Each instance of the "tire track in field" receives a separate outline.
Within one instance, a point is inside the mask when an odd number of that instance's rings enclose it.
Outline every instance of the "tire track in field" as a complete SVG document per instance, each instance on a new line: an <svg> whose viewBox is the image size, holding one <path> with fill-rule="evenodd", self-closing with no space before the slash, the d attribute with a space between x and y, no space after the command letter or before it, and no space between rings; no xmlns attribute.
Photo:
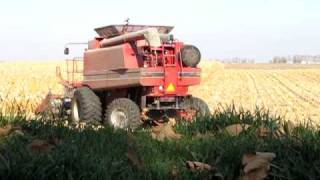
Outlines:
<svg viewBox="0 0 320 180"><path fill-rule="evenodd" d="M320 75L317 75L315 72L311 71L307 73L308 72L303 71L298 73L300 74L305 77L306 77L307 80L311 82L311 81L313 82L320 83Z"/></svg>
<svg viewBox="0 0 320 180"><path fill-rule="evenodd" d="M257 91L252 80L248 71L246 70L242 72L242 79L245 83L244 88L245 86L244 97L243 96L242 101L244 105L245 106L251 110L253 110L255 109L255 105L257 98Z"/></svg>
<svg viewBox="0 0 320 180"><path fill-rule="evenodd" d="M273 74L270 73L271 76L274 80L288 91L294 95L301 100L307 102L312 106L316 108L317 107L319 107L319 103L315 100L313 98L309 99L306 98L295 91L293 90L285 84L280 80Z"/></svg>
<svg viewBox="0 0 320 180"><path fill-rule="evenodd" d="M268 90L270 90L269 86L270 87L267 82L266 75L264 72L254 72L256 76L252 75L251 77L254 79L256 86L256 88L259 92L260 98L262 101L263 108L264 107L269 109L271 105L272 107L272 102L277 102L277 98L272 95L274 93L272 93Z"/></svg>
<svg viewBox="0 0 320 180"><path fill-rule="evenodd" d="M252 83L247 70L243 70L239 71L239 80L241 81L240 88L240 94L241 92L240 99L240 103L243 108L253 110L254 108L254 106L253 105L256 99L256 95L255 93L256 91L254 87L253 83Z"/></svg>
<svg viewBox="0 0 320 180"><path fill-rule="evenodd" d="M274 84L272 80L269 78L268 77L268 73L264 71L262 71L261 74L261 84L265 93L270 101L269 102L271 103L267 104L271 107L276 106L276 107L279 106L282 108L283 107L284 97L283 99L283 94L279 93L275 87L272 85ZM282 98L283 101L281 101L280 103L279 98ZM268 107L268 109L272 109L270 108ZM276 109L278 109L277 107Z"/></svg>
<svg viewBox="0 0 320 180"><path fill-rule="evenodd" d="M280 77L281 78L282 77L289 82L294 85L295 88L290 88L288 85L287 87L291 89L295 92L297 93L299 91L297 90L302 90L302 94L306 95L304 96L302 96L306 99L313 101L315 104L320 105L320 100L314 97L318 97L318 94L315 94L309 90L289 79L280 74L278 74L277 78L281 81ZM296 89L297 91L295 91Z"/></svg>
<svg viewBox="0 0 320 180"><path fill-rule="evenodd" d="M281 85L272 77L274 75L269 72L266 76L270 81L270 84L276 94L276 96L281 97L283 101L280 103L278 103L278 104L280 111L279 111L275 113L279 113L283 115L295 116L299 114L299 110L304 109L302 110L308 109L305 104L301 103L305 101L297 101L297 99L295 95L290 92L284 87ZM284 113L285 111L285 115Z"/></svg>
<svg viewBox="0 0 320 180"><path fill-rule="evenodd" d="M258 99L261 101L262 106L266 106L264 104L260 90L258 88L256 80L253 74L251 73L253 72L248 72L248 74L250 78L253 83L255 90L256 90L257 98ZM255 103L257 103L256 101Z"/></svg>
<svg viewBox="0 0 320 180"><path fill-rule="evenodd" d="M268 73L265 74L265 79L271 83L268 84L270 84L269 88L272 89L272 93L270 94L275 94L275 97L277 97L275 102L280 102L277 100L281 99L280 105L279 103L277 103L281 106L283 106L283 104L284 104L288 105L287 100L284 96L284 95L288 92L281 88L275 88L278 86L274 86L274 82L271 77L270 79L270 74Z"/></svg>
<svg viewBox="0 0 320 180"><path fill-rule="evenodd" d="M314 97L315 95L315 97L319 96L319 94L315 92L312 91L312 90L305 88L307 87L301 84L309 81L304 80L303 82L300 78L298 78L295 76L289 76L285 74L281 73L282 74L278 73L276 74L280 76L277 77L282 77L287 80L291 82L293 84L298 88L303 90L304 91L309 93L310 95L310 96ZM301 83L296 83L299 82Z"/></svg>

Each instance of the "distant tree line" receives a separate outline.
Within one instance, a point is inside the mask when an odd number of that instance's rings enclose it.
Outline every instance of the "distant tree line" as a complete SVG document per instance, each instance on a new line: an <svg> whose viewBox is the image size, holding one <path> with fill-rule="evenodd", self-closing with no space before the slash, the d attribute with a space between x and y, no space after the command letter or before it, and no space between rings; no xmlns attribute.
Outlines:
<svg viewBox="0 0 320 180"><path fill-rule="evenodd" d="M271 63L278 63L297 64L320 64L320 55L314 55L316 56L308 55L295 55L293 56L275 56L268 62ZM254 64L256 61L254 59L242 58L234 57L236 58L224 59L218 59L216 60L222 63L239 64Z"/></svg>
<svg viewBox="0 0 320 180"><path fill-rule="evenodd" d="M218 59L217 61L224 63L239 64L251 64L255 63L255 60L253 59L241 58L235 57L237 58L225 59Z"/></svg>
<svg viewBox="0 0 320 180"><path fill-rule="evenodd" d="M271 63L280 63L297 64L320 64L320 55L315 56L307 55L297 55L293 56L286 56L288 57L276 56L272 58Z"/></svg>

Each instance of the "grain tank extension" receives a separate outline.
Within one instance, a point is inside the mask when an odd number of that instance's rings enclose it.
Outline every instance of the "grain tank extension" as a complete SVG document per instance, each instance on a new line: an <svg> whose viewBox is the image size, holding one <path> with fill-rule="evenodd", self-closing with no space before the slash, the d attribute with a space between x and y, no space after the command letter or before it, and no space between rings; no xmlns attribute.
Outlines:
<svg viewBox="0 0 320 180"><path fill-rule="evenodd" d="M84 53L83 60L82 81L77 81L73 78L78 71L73 61L71 76L68 75L68 79L62 81L66 88L66 93L70 99L71 119L75 122L84 121L88 123L107 123L117 128L130 129L135 129L145 120L146 114L157 114L159 121L171 115L189 119L197 115L204 116L208 114L209 110L205 102L199 98L193 97L188 93L189 86L198 85L200 82L200 70L197 66L200 61L201 57L200 51L194 45L187 45L173 37L170 33L173 27L169 26L122 25L111 25L95 29L99 36L90 41L87 48ZM69 46L73 43L66 45L65 54L69 54ZM157 117L152 117L154 121Z"/></svg>

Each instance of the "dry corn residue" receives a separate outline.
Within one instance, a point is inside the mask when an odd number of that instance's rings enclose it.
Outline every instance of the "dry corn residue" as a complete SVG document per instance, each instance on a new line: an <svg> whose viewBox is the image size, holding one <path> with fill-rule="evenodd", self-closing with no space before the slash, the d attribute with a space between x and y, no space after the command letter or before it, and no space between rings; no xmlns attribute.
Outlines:
<svg viewBox="0 0 320 180"><path fill-rule="evenodd" d="M224 106L233 105L237 108L241 108L252 111L257 107L262 107L268 109L273 114L277 114L295 122L310 119L314 121L319 121L320 117L320 65L294 65L254 64L223 64L213 61L202 61L200 65L202 69L202 80L201 85L190 88L191 93L195 96L202 98L207 102L211 111L213 111ZM4 62L0 64L0 106L1 114L8 114L21 111L31 116L37 106L50 90L54 93L62 93L63 90L56 77L56 66L61 66L63 72L65 69L65 63L61 61L52 62ZM66 78L66 73L62 75Z"/></svg>

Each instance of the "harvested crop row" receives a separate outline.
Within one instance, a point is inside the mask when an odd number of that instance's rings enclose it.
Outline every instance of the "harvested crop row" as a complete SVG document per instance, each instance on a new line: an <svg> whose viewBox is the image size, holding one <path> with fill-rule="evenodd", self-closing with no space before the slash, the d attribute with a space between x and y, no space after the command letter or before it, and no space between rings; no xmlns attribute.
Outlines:
<svg viewBox="0 0 320 180"><path fill-rule="evenodd" d="M241 65L234 64L226 66L229 68L225 69L221 64L214 62L210 62L216 66L212 66L209 62L205 62L201 64L203 71L203 76L206 77L202 82L201 86L192 88L192 93L206 100L212 111L221 105L227 105L234 104L237 109L241 107L253 111L256 106L268 108L273 114L278 114L292 120L296 120L300 122L309 118L316 121L320 119L319 103L320 93L320 76L319 69L316 69L317 66L310 68L295 65L291 70L290 65L286 65L286 68L275 68L278 66L271 66L267 64L246 65L246 69Z"/></svg>
<svg viewBox="0 0 320 180"><path fill-rule="evenodd" d="M257 64L252 67L248 64L244 70L243 65L229 65L226 70L223 64L215 62L203 61L200 65L202 69L202 84L199 86L191 87L191 93L206 100L212 112L220 107L227 105L234 104L237 109L242 108L252 111L258 106L268 108L273 114L278 114L292 120L310 118L314 120L320 120L319 102L320 96L320 66L319 69L294 66L291 70L289 64L283 69L264 64L261 65ZM8 114L20 111L32 116L35 109L50 89L53 93L59 93L63 92L62 86L58 84L58 80L55 75L57 65L61 66L65 68L65 62L20 62L2 63L0 69L0 108L2 114ZM81 70L80 63L78 69ZM65 78L67 74L63 74ZM74 77L77 79L82 77Z"/></svg>

